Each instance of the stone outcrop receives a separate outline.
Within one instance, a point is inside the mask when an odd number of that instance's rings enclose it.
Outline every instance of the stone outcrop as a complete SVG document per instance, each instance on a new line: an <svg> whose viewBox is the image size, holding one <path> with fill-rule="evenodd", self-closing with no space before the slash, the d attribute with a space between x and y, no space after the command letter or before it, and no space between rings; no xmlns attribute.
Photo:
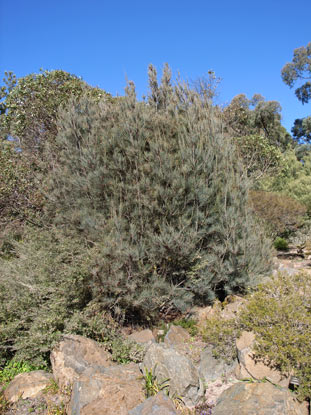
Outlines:
<svg viewBox="0 0 311 415"><path fill-rule="evenodd" d="M279 371L268 366L262 361L257 361L254 353L253 348L255 340L255 334L251 332L244 331L236 342L238 357L240 364L236 370L235 374L238 379L253 378L257 380L261 380L266 379L270 381L275 384L279 385L283 387L288 387L289 381L289 376L282 375Z"/></svg>
<svg viewBox="0 0 311 415"><path fill-rule="evenodd" d="M232 375L233 375L238 365L237 359L229 363L221 359L217 359L214 357L212 352L213 350L211 346L204 348L201 354L200 362L199 367L199 375L200 377L206 385L219 379L225 378L226 379Z"/></svg>
<svg viewBox="0 0 311 415"><path fill-rule="evenodd" d="M151 344L146 353L142 366L143 370L145 368L153 373L161 383L169 378L170 392L171 396L180 396L186 405L193 406L197 404L202 398L204 394L204 387L197 370L189 358L183 355L173 348L171 348L166 344Z"/></svg>
<svg viewBox="0 0 311 415"><path fill-rule="evenodd" d="M184 329L181 327L172 325L166 335L164 339L164 343L169 346L172 347L189 342L191 338L190 334Z"/></svg>
<svg viewBox="0 0 311 415"><path fill-rule="evenodd" d="M122 365L105 368L104 367L95 369L89 368L73 383L71 399L68 409L68 415L109 415L113 414L118 415L127 415L128 411L143 402L145 399L141 373L137 364L132 363L127 365Z"/></svg>
<svg viewBox="0 0 311 415"><path fill-rule="evenodd" d="M29 410L36 415L49 415L65 404L67 415L171 415L177 414L172 398L181 398L185 405L189 407L199 406L201 413L207 408L213 408L212 415L308 415L306 407L297 403L287 389L281 389L268 382L242 382L237 379L236 373L240 378L267 379L276 384L288 386L288 379L282 378L280 373L268 367L262 362L256 362L253 355L255 337L253 333L243 332L241 337L236 342L239 365L236 361L229 363L213 358L212 347L199 342L195 342L183 328L172 326L164 338L164 343L154 343L149 332L139 334L136 340L146 347L145 360L139 365L134 363L123 365L113 363L109 354L98 343L80 336L66 336L51 354L53 375L42 371L36 371L16 376L5 391L5 398L14 405L5 415L27 415ZM166 380L168 387L169 397L162 392L148 399L145 398L146 377L151 374L157 385ZM61 389L48 398L44 390L53 380L57 380Z"/></svg>
<svg viewBox="0 0 311 415"><path fill-rule="evenodd" d="M144 401L144 402L128 412L128 415L177 415L176 409L171 401L162 391L155 396L151 397Z"/></svg>
<svg viewBox="0 0 311 415"><path fill-rule="evenodd" d="M27 373L22 373L16 376L13 380L5 390L4 392L4 396L7 401L11 403L17 402L20 398L24 399L31 398L36 398L42 395L42 391L50 384L53 379L53 375L42 370L38 370Z"/></svg>
<svg viewBox="0 0 311 415"><path fill-rule="evenodd" d="M108 367L112 365L111 356L99 343L85 337L76 335L66 335L56 348L52 352L50 357L54 376L60 388L63 389L69 386L82 375L86 369L92 366Z"/></svg>
<svg viewBox="0 0 311 415"><path fill-rule="evenodd" d="M144 329L146 330L136 331L135 331L128 336L128 339L136 342L136 343L144 345L145 344L150 342L155 343L156 341L154 336L151 330L149 329Z"/></svg>
<svg viewBox="0 0 311 415"><path fill-rule="evenodd" d="M289 392L288 390L277 388L268 382L264 383L250 383L240 382L235 384L225 391L223 392L218 401L216 406L213 410L213 415L299 415L308 415L308 411L304 405L298 403Z"/></svg>

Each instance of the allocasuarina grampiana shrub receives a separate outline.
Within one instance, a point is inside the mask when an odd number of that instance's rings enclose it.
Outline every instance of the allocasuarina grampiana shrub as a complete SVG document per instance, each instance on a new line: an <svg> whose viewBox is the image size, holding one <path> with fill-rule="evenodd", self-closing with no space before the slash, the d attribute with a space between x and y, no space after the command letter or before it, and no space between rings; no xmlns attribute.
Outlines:
<svg viewBox="0 0 311 415"><path fill-rule="evenodd" d="M114 103L93 103L87 98L74 101L67 112L60 115L58 139L59 159L49 179L50 205L54 211L56 223L71 227L93 244L92 253L93 295L115 314L128 318L144 316L148 318L175 310L183 310L195 303L206 303L215 297L242 290L254 283L255 279L269 270L269 245L256 225L247 208L247 186L232 143L222 135L221 126L214 117L212 105L184 83L171 84L169 67L165 67L160 86L154 67L149 67L150 94L144 102L137 101L134 84L128 83L125 97Z"/></svg>

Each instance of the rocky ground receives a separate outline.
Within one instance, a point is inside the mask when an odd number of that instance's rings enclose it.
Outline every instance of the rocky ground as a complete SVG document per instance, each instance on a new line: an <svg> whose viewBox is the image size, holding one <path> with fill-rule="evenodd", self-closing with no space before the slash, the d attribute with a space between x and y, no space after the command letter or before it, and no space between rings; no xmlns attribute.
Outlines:
<svg viewBox="0 0 311 415"><path fill-rule="evenodd" d="M272 370L263 363L254 362L252 349L254 340L252 333L243 332L236 344L238 358L229 363L213 357L212 348L198 337L191 337L185 329L172 325L161 343L157 342L162 332L146 330L135 331L127 334L130 339L145 347L145 357L140 364L117 365L101 345L89 339L79 336L64 336L63 340L51 355L52 373L37 371L18 375L5 390L4 397L10 403L6 409L0 407L0 415L98 415L242 415L308 415L309 411L306 404L299 404L288 389L289 379L283 376L276 370ZM311 274L311 259L302 257L291 251L275 258L275 273L279 271L286 272L291 275L302 270ZM246 301L240 297L235 297L221 312L224 319L233 318ZM199 323L212 315L216 311L212 306L192 311ZM146 400L146 387L148 379L153 393L159 392ZM170 399L166 394L169 386Z"/></svg>

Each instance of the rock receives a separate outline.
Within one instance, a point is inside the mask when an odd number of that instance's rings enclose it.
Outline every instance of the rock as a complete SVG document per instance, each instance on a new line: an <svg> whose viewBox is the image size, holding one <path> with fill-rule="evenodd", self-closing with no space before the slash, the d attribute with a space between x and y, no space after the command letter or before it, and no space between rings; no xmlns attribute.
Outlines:
<svg viewBox="0 0 311 415"><path fill-rule="evenodd" d="M220 313L221 318L225 320L227 320L235 318L240 311L241 311L248 301L244 298L234 295L227 297L227 303L223 308Z"/></svg>
<svg viewBox="0 0 311 415"><path fill-rule="evenodd" d="M202 351L207 345L201 341L197 339L196 340L191 337L187 330L179 326L172 325L169 330L164 339L164 343L169 347L173 348L179 353L192 361L192 362L196 367L199 362Z"/></svg>
<svg viewBox="0 0 311 415"><path fill-rule="evenodd" d="M282 375L279 371L268 366L262 361L256 361L254 352L252 350L255 339L255 334L251 332L244 331L239 339L237 339L236 343L238 355L238 359L240 363L240 365L236 370L235 374L238 379L243 379L251 377L258 380L266 379L270 381L275 384L285 387L287 387L289 383L289 376Z"/></svg>
<svg viewBox="0 0 311 415"><path fill-rule="evenodd" d="M112 365L111 356L99 343L85 337L76 335L66 335L56 348L53 349L50 356L54 376L59 385L60 388L63 389L69 386L90 366L95 366L108 367Z"/></svg>
<svg viewBox="0 0 311 415"><path fill-rule="evenodd" d="M192 311L192 317L197 321L198 325L199 326L200 326L204 325L205 321L210 318L211 318L220 311L221 307L219 302L214 302L216 303L212 306L200 307L194 307Z"/></svg>
<svg viewBox="0 0 311 415"><path fill-rule="evenodd" d="M201 356L199 367L199 375L205 385L215 381L222 378L227 379L230 375L234 373L239 361L235 360L230 363L226 363L224 360L215 358L212 353L213 347L209 346L202 351Z"/></svg>
<svg viewBox="0 0 311 415"><path fill-rule="evenodd" d="M285 273L289 275L287 276L292 276L296 275L301 271L296 269L295 269L289 266L284 266L286 265L281 264L278 271L276 273L274 270L273 275L276 275L281 272L281 273Z"/></svg>
<svg viewBox="0 0 311 415"><path fill-rule="evenodd" d="M229 378L231 379L223 381L225 380L218 379L212 382L208 383L205 395L205 405L207 405L211 408L214 407L218 399L223 392L237 382L239 382L238 380L234 378Z"/></svg>
<svg viewBox="0 0 311 415"><path fill-rule="evenodd" d="M68 415L127 415L128 411L143 402L145 398L141 373L137 364L131 363L132 364L114 366L106 368L102 367L97 367L97 369L89 368L73 383L72 394L68 409Z"/></svg>
<svg viewBox="0 0 311 415"><path fill-rule="evenodd" d="M247 302L245 298L235 295L231 295L233 296L228 297L225 305L223 306L221 302L216 300L212 307L211 305L203 308L201 307L195 307L193 310L193 316L197 321L199 326L204 326L205 321L214 317L217 316L225 320L231 319L236 317L236 315L240 312Z"/></svg>
<svg viewBox="0 0 311 415"><path fill-rule="evenodd" d="M222 393L213 411L213 415L299 415L307 415L306 408L304 405L298 403L287 390L278 388L269 383L252 383L238 382Z"/></svg>
<svg viewBox="0 0 311 415"><path fill-rule="evenodd" d="M169 346L173 347L176 345L183 344L189 342L191 338L190 334L183 328L179 326L172 325L166 335L163 342Z"/></svg>
<svg viewBox="0 0 311 415"><path fill-rule="evenodd" d="M138 343L139 344L143 344L151 342L155 343L155 338L151 330L150 329L146 329L141 331L136 331L129 335L128 338L129 339L134 341Z"/></svg>
<svg viewBox="0 0 311 415"><path fill-rule="evenodd" d="M5 390L4 395L5 399L11 403L17 402L20 398L24 399L31 398L36 398L40 396L42 392L50 383L53 378L53 375L42 370L38 370L26 373L22 373L18 375L13 379Z"/></svg>
<svg viewBox="0 0 311 415"><path fill-rule="evenodd" d="M162 392L160 392L155 396L151 397L144 401L144 402L128 412L128 415L176 415L177 413L175 408L171 400Z"/></svg>
<svg viewBox="0 0 311 415"><path fill-rule="evenodd" d="M199 378L198 372L191 361L191 360L166 344L161 344L151 344L147 350L142 366L142 368L146 368L153 371L152 372L160 383L168 379L169 379L169 388L171 396L181 396L184 402L188 406L196 405L200 401L204 394L204 387L202 382Z"/></svg>

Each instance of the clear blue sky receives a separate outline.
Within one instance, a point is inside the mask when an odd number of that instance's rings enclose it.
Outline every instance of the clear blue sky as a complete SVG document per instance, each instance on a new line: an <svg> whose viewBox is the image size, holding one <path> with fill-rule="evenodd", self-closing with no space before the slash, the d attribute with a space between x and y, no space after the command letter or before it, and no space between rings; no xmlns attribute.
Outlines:
<svg viewBox="0 0 311 415"><path fill-rule="evenodd" d="M176 75L179 70L183 78L194 79L203 75L211 68L222 80L218 103L228 103L236 94L245 93L249 98L255 93L260 93L268 100L277 100L282 104L283 126L290 130L295 119L311 114L311 104L303 106L297 100L293 92L281 81L280 72L284 64L292 59L293 50L311 41L311 0L161 0L155 1L139 0L0 0L0 75L6 70L12 70L19 77L43 69L61 69L80 76L91 85L101 87L113 94L122 95L127 78L134 81L139 96L147 92L147 67L151 62L160 70L167 61Z"/></svg>

